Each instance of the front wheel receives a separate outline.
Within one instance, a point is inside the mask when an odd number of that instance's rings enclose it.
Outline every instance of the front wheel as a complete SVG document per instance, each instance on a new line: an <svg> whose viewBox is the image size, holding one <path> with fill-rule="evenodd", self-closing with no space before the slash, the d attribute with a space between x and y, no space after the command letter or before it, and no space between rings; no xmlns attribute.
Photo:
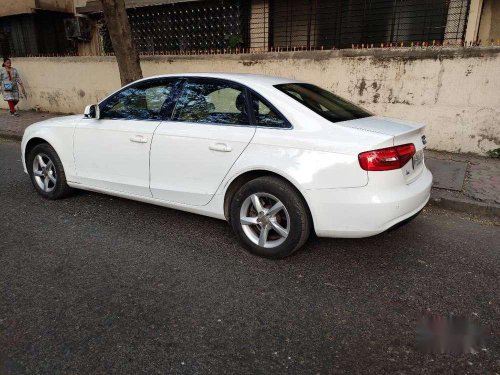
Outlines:
<svg viewBox="0 0 500 375"><path fill-rule="evenodd" d="M36 145L29 153L26 165L33 185L37 191L42 197L53 200L63 198L71 193L71 189L67 184L64 170L61 162L55 150L47 143Z"/></svg>
<svg viewBox="0 0 500 375"><path fill-rule="evenodd" d="M304 202L300 195L291 185L279 178L272 176L265 176L250 181L241 187L232 199L230 207L230 222L234 230L245 247L253 254L268 258L278 259L289 256L303 245L309 236L310 228L310 222L308 212Z"/></svg>

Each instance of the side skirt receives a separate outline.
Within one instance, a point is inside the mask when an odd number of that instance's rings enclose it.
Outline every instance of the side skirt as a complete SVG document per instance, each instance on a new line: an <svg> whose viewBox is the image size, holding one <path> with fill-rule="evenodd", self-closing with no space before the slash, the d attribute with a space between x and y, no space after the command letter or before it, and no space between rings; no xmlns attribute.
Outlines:
<svg viewBox="0 0 500 375"><path fill-rule="evenodd" d="M68 185L73 188L95 192L132 200L138 201L155 205L179 210L201 215L223 220L227 220L224 215L223 204L224 199L222 195L215 195L211 201L206 206L194 206L161 200L155 198L139 196L118 191L103 189L72 182L68 182Z"/></svg>

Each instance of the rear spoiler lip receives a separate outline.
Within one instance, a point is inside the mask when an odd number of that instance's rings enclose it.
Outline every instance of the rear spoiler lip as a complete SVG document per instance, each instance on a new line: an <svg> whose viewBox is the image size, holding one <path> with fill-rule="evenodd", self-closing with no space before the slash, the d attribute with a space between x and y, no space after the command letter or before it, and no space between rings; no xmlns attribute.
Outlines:
<svg viewBox="0 0 500 375"><path fill-rule="evenodd" d="M419 136L420 142L423 146L422 148L425 148L427 142L424 133L425 126L422 126L415 128L412 130L397 135L393 137L394 146L407 143L414 143L416 142L411 142L407 139L415 136ZM416 143L417 150L420 149Z"/></svg>
<svg viewBox="0 0 500 375"><path fill-rule="evenodd" d="M375 118L385 120L391 122L402 124L417 128L421 128L426 126L426 124L418 122L409 121L407 120L397 119L389 117L383 116L374 116Z"/></svg>
<svg viewBox="0 0 500 375"><path fill-rule="evenodd" d="M336 125L358 130L368 132L380 134L393 137L396 137L407 134L410 134L415 131L422 131L426 125L421 123L416 123L387 117L377 116L372 116L363 118L345 121L335 123ZM391 123L395 125L404 126L410 128L403 131L390 131L378 129L370 128L370 126L365 126L365 123L371 119Z"/></svg>

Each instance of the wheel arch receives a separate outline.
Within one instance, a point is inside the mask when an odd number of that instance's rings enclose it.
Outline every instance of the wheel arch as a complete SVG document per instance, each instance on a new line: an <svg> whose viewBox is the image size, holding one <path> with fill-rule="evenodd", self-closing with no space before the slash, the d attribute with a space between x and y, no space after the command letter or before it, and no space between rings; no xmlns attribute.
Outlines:
<svg viewBox="0 0 500 375"><path fill-rule="evenodd" d="M24 160L26 167L27 165L27 161L29 154L34 147L40 144L44 144L44 143L48 144L53 148L55 149L52 144L45 139L40 137L34 136L36 137L33 137L27 141L25 146L24 147Z"/></svg>
<svg viewBox="0 0 500 375"><path fill-rule="evenodd" d="M70 177L68 180L71 181L71 177L75 176L75 169L73 151L73 138L74 128L62 126L42 126L39 124L34 124L26 129L21 144L22 161L25 168L27 167L27 161L31 150L36 146L42 144L47 144L55 151L62 163L66 176ZM24 172L28 172L26 168Z"/></svg>
<svg viewBox="0 0 500 375"><path fill-rule="evenodd" d="M284 181L292 187L303 201L306 208L311 225L312 232L314 232L314 221L310 207L305 196L295 183L294 183L288 178L280 174L270 170L262 169L256 169L254 170L249 170L241 173L233 178L225 190L224 197L224 215L227 220L230 221L229 207L232 199L241 186L254 179L265 176L274 176Z"/></svg>

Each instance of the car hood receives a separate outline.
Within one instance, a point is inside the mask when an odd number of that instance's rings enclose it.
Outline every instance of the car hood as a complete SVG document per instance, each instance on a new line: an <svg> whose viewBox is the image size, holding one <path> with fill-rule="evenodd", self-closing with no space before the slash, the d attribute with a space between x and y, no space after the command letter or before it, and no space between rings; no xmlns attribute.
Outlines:
<svg viewBox="0 0 500 375"><path fill-rule="evenodd" d="M35 126L39 127L44 126L75 126L78 121L84 117L80 114L76 115L73 115L56 117L43 120L32 125L30 126Z"/></svg>

